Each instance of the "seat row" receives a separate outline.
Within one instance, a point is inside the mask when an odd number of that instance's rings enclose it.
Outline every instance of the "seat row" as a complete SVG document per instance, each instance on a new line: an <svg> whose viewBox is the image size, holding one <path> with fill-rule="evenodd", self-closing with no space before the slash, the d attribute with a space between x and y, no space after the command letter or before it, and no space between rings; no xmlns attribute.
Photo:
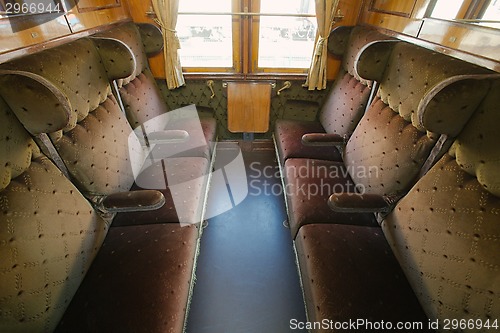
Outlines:
<svg viewBox="0 0 500 333"><path fill-rule="evenodd" d="M427 321L450 319L483 320L498 318L500 311L498 276L500 228L498 224L500 152L493 144L500 138L493 128L498 115L500 77L497 73L409 43L385 38L366 38L372 31L361 26L349 29L340 73L316 122L278 121L274 133L285 189L290 229L296 248L309 320L317 323L325 319L340 323L364 318L371 322L420 322L423 329L432 330ZM347 27L331 33L345 36ZM370 87L374 97L366 109Z"/></svg>
<svg viewBox="0 0 500 333"><path fill-rule="evenodd" d="M0 224L1 309L0 332L140 332L182 331L188 307L216 139L216 124L213 118L199 115L194 105L174 111L168 110L148 66L146 53L161 50L163 39L155 26L126 23L104 33L65 44L0 65L0 100L2 136L0 140L1 177L0 198L2 213Z"/></svg>

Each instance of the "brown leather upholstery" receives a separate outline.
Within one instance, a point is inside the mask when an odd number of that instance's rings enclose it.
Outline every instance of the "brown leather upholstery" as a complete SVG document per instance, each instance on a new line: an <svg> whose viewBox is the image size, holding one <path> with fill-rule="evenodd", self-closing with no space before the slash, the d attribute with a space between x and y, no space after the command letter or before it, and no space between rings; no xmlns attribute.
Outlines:
<svg viewBox="0 0 500 333"><path fill-rule="evenodd" d="M398 204L394 210L383 223L384 233L430 319L460 318L466 320L493 320L500 317L500 284L498 267L500 267L500 245L498 241L500 237L499 213L500 209L500 194L498 190L498 182L500 171L500 155L498 145L500 135L497 126L500 121L498 106L500 102L500 84L497 80L484 101L459 136L450 150L414 187Z"/></svg>
<svg viewBox="0 0 500 333"><path fill-rule="evenodd" d="M54 329L84 277L108 230L108 226L73 185L62 174L47 157L41 154L37 146L1 97L0 98L0 195L0 319L0 332L50 332ZM44 121L52 122L58 120L49 118Z"/></svg>
<svg viewBox="0 0 500 333"><path fill-rule="evenodd" d="M419 131L413 125L402 118L378 98L376 98L356 129L346 146L345 159L345 165L351 168L359 167L374 170L372 174L350 172L354 182L364 188L366 192L382 195L394 195L406 190L413 184L421 168L428 156L438 136Z"/></svg>
<svg viewBox="0 0 500 333"><path fill-rule="evenodd" d="M366 73L367 78L380 80L379 96L374 100L356 127L345 147L343 163L349 177L360 193L375 194L394 198L398 198L406 193L416 181L439 136L427 131L419 119L425 118L446 121L445 114L453 119L453 133L460 131L464 119L468 119L477 107L486 93L489 86L488 80L472 82L462 73L485 75L492 72L485 69L457 60L446 61L448 57L417 46L401 42L380 41L372 43L363 49L356 64L361 73ZM305 211L311 208L307 205L297 205L297 203L324 201L327 194L315 195L310 193L297 192L289 194L289 218L293 236L301 225L327 221L335 223L336 213L332 212L328 218L328 208L315 207L315 211L323 211L322 216L307 218L312 213ZM310 175L306 175L299 181L305 185L317 185L319 181ZM465 86L469 86L473 83L477 83L480 88L479 92L462 93ZM376 63L383 73L375 73L370 63ZM286 185L300 180L289 177L287 170ZM381 60L377 62L367 56L371 54ZM422 75L418 74L418 68L422 68ZM343 192L353 192L347 188ZM427 120L428 125L434 123ZM446 102L453 98L453 102ZM434 112L440 116L433 116Z"/></svg>
<svg viewBox="0 0 500 333"><path fill-rule="evenodd" d="M368 28L358 27L340 27L333 30L329 38L329 50L338 56L343 55L342 65L338 75L319 114L319 124L315 122L280 120L276 122L274 134L281 165L289 158L304 157L341 161L341 155L337 148L333 147L314 148L304 147L300 141L302 135L308 132L325 133L333 133L348 137L352 132L363 114L371 89L371 81L362 80L355 70L355 63L358 52L366 45L374 40L387 39L388 37Z"/></svg>
<svg viewBox="0 0 500 333"><path fill-rule="evenodd" d="M152 211L142 211L122 213L117 214L113 221L113 226L131 225L148 223L171 222L179 222L183 224L194 224L202 222L202 212L207 184L208 177L206 172L209 168L209 164L207 158L197 157L192 157L184 158L168 158L160 162L156 162L147 168L145 168L137 178L132 190L154 188L159 190L164 194L166 202L160 209Z"/></svg>
<svg viewBox="0 0 500 333"><path fill-rule="evenodd" d="M153 224L167 222L200 223L206 186L207 159L201 157L175 158L152 162L144 153L139 140L125 118L111 92L108 73L120 73L119 68L108 67L98 52L111 46L112 40L101 43L99 51L91 40L82 39L3 64L0 76L4 83L21 82L17 78L29 78L35 85L20 85L16 94L7 94L4 98L16 108L16 114L24 111L23 101L38 82L41 86L39 103L26 104L35 111L52 110L46 114L54 117L37 126L37 119L24 118L23 125L35 134L45 129L54 130L51 134L55 146L69 170L71 178L88 198L129 190L133 184L165 189L171 208L175 205L174 214L160 214L158 219L147 215L133 221L143 225L112 228L106 239L108 246L101 249L87 280L93 281L83 286L64 322L69 331L101 329L97 325L104 325L103 331L112 331L121 323L125 323L122 330L134 326L123 319L123 314L133 322L150 331L161 330L166 326L175 331L182 331L190 290L190 286L197 246L198 228L192 225L183 228L179 223ZM9 142L7 159L0 170L4 178L0 200L6 209L0 217L1 252L0 261L8 284L1 284L0 308L9 310L4 332L18 326L25 331L53 331L97 253L106 234L111 217L103 213L107 224L67 179L43 156L19 124L17 128L23 130L22 135L13 134L14 112L7 111L0 124L7 125L0 142ZM128 69L131 54L105 49L119 57ZM89 310L85 323L79 319ZM78 297L90 297L79 304ZM0 90L3 96L9 90ZM12 176L17 178L9 183Z"/></svg>
<svg viewBox="0 0 500 333"><path fill-rule="evenodd" d="M319 155L323 160L341 161L341 153L334 147L326 149L323 147L312 147L303 145L301 139L304 134L311 133L326 133L319 122L303 122L291 120L278 120L276 124L275 132L276 146L280 155L284 161L289 158L317 158Z"/></svg>
<svg viewBox="0 0 500 333"><path fill-rule="evenodd" d="M136 179L148 178L148 188L142 184L142 188L164 190L167 186L165 179L171 178L188 170L192 170L194 184L174 191L177 198L166 198L170 202L177 200L180 217L165 220L153 219L148 222L175 222L179 221L193 223L201 222L200 209L201 211L206 185L205 177L197 179L199 175L204 175L208 170L208 162L198 157L188 158L179 163L175 160L151 163L112 94L107 73L123 73L116 64L123 63L125 68L130 69L129 63L133 58L128 47L121 50L129 53L115 52L111 44L114 40L108 39L101 43L98 50L90 39L82 39L77 41L19 59L3 65L4 69L36 74L38 80L51 88L50 92L62 100L67 100L65 105L75 109L72 113L77 115L77 123L65 126L63 133L52 133L54 145L68 169L73 181L82 192L89 197L111 194L130 190ZM106 67L107 61L102 61L99 52L104 52L107 58L110 53L122 57L114 62L113 69ZM16 94L9 94L7 100L17 105L24 99L25 94L21 91ZM186 196L194 199L188 204L183 204ZM147 218L152 216L146 214L141 223L148 223ZM6 78L12 80L15 75L10 73ZM141 171L146 168L150 169L141 176ZM124 44L114 41L119 48ZM150 181L153 174L157 177L154 181ZM35 65L40 63L44 64L40 67ZM70 110L61 110L69 114Z"/></svg>
<svg viewBox="0 0 500 333"><path fill-rule="evenodd" d="M143 24L126 23L106 32L95 35L95 39L102 38L110 38L119 40L128 46L132 51L137 64L134 73L127 78L123 80L118 81L120 95L124 105L127 118L134 129L148 121L156 117L161 116L167 118L166 123L169 122L168 109L149 67L145 48L146 45L151 52L158 49L155 45L164 41L159 36L149 33L150 38L146 38L147 45L143 44L143 40L141 36L146 36L155 26ZM206 146L195 149L187 149L182 153L176 156L184 156L211 157L214 144L216 140L216 130L217 124L215 118L211 117L202 117L192 120L201 122L203 134L206 142ZM175 125L177 129L183 129L195 135L195 128L188 123L177 123L169 125L171 128ZM163 149L169 149L168 146Z"/></svg>
<svg viewBox="0 0 500 333"><path fill-rule="evenodd" d="M427 329L428 321L389 246L380 228L329 224L318 224L302 226L295 242L300 266L309 321L331 320L335 322L347 322L362 319L374 322L391 322L395 326L397 322L421 322L425 331L431 331ZM345 331L354 332L370 332L375 330L364 327L350 330L348 326ZM338 330L315 329L310 332L330 332Z"/></svg>
<svg viewBox="0 0 500 333"><path fill-rule="evenodd" d="M442 121L451 123L455 121L453 114L472 114L486 93L488 86L484 81L465 80L467 75L478 74L493 74L490 70L427 49L403 42L394 43L381 42L370 45L361 53L357 63L357 69L361 76L369 79L376 80L380 83L378 94L385 103L407 121L412 123L418 130L423 131L429 130L419 119L424 113L428 116L440 116ZM377 47L381 48L388 54L387 65L383 72L373 70L372 58L376 56L385 59L387 55L383 55ZM456 130L449 135L457 135L463 126L463 122L457 126L452 127ZM383 60L377 66L383 66ZM459 81L463 84L455 84Z"/></svg>
<svg viewBox="0 0 500 333"><path fill-rule="evenodd" d="M327 203L328 199L331 194L336 192L341 193L346 191L355 192L355 185L341 162L330 161L292 158L285 161L286 196L288 207L289 221L290 231L294 239L300 227L306 224L313 223L323 223L354 224L370 226L375 226L377 225L373 214L367 213L354 214L350 213L341 213L333 212L329 207Z"/></svg>
<svg viewBox="0 0 500 333"><path fill-rule="evenodd" d="M158 224L111 228L105 241L86 277L55 332L182 332L188 305L188 298L196 254L198 230L195 226L181 227L177 224Z"/></svg>

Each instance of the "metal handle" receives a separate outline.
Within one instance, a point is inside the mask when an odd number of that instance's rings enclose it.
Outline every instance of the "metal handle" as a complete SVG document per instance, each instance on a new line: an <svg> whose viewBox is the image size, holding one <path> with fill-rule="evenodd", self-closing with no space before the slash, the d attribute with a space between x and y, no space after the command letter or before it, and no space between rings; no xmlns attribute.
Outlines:
<svg viewBox="0 0 500 333"><path fill-rule="evenodd" d="M214 81L212 80L207 80L206 84L209 88L212 94L210 98L213 99L215 96L214 87L213 89L214 83Z"/></svg>
<svg viewBox="0 0 500 333"><path fill-rule="evenodd" d="M291 87L291 85L292 85L290 81L285 81L282 87L281 87L277 92L278 97L281 93L283 91Z"/></svg>

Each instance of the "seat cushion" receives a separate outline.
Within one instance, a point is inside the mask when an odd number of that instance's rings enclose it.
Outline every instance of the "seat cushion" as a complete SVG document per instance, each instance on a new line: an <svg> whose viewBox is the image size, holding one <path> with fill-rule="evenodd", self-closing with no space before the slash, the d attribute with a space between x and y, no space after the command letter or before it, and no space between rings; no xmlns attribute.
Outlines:
<svg viewBox="0 0 500 333"><path fill-rule="evenodd" d="M332 211L328 206L327 201L330 195L334 193L349 192L355 192L354 185L342 163L338 162L321 160L301 159L288 159L285 163L285 190L288 207L289 221L292 237L295 237L300 227L306 224L317 223L332 223L377 226L373 213L341 213Z"/></svg>
<svg viewBox="0 0 500 333"><path fill-rule="evenodd" d="M276 122L274 134L281 165L289 158L310 158L337 161L341 161L342 159L340 152L334 147L318 147L304 146L301 141L303 135L307 133L325 133L325 131L319 122L288 120L277 120Z"/></svg>
<svg viewBox="0 0 500 333"><path fill-rule="evenodd" d="M156 189L162 192L165 196L166 202L160 209L151 211L119 213L115 217L113 221L113 226L136 225L136 224L155 223L178 222L188 224L198 223L201 222L204 201L208 178L209 163L206 158L198 157L181 157L165 159L153 163L141 172L131 190L150 189Z"/></svg>
<svg viewBox="0 0 500 333"><path fill-rule="evenodd" d="M421 322L426 332L428 321L390 248L379 227L370 227L328 224L305 225L300 229L295 243L301 272L308 315L309 320L314 322L326 319L338 322L360 319L376 322L392 322L395 326L397 322ZM358 327L359 331L367 332L371 330L366 327ZM317 330L311 332L327 332Z"/></svg>
<svg viewBox="0 0 500 333"><path fill-rule="evenodd" d="M364 113L372 87L362 83L347 72L343 75L339 74L321 110L319 117L320 122L327 133L335 133L344 136L350 136Z"/></svg>
<svg viewBox="0 0 500 333"><path fill-rule="evenodd" d="M55 332L182 332L189 296L197 245L198 231L195 226L182 227L177 224L153 224L111 228L104 243Z"/></svg>
<svg viewBox="0 0 500 333"><path fill-rule="evenodd" d="M184 143L162 144L158 144L153 148L151 153L155 159L174 157L203 157L209 160L211 159L217 138L217 123L214 117L200 116L199 120L197 119L185 119L178 121L173 121L168 125L168 129L175 129L184 130L189 133L189 141Z"/></svg>
<svg viewBox="0 0 500 333"><path fill-rule="evenodd" d="M465 320L481 320L485 323L488 318L500 318L500 276L498 268L500 264L500 218L500 198L491 194L478 182L477 178L465 172L453 157L446 154L412 189L398 204L382 223L384 233L427 314L432 320L450 318L458 315ZM484 141L488 139L488 131L474 127L475 133L474 139ZM491 122L491 129L495 128L497 123ZM497 115L497 108L490 110ZM489 132L490 138L494 132ZM476 117L483 114L477 113Z"/></svg>
<svg viewBox="0 0 500 333"><path fill-rule="evenodd" d="M405 193L411 188L436 141L439 136L417 130L411 123L405 120L377 96L359 123L345 147L344 162L349 168L354 167L367 169L367 173L350 172L351 176L358 186L363 187L372 194L391 195Z"/></svg>
<svg viewBox="0 0 500 333"><path fill-rule="evenodd" d="M146 69L126 85L123 85L120 89L120 94L125 110L127 118L133 129L160 115L163 115L168 112L167 107L152 75L148 68Z"/></svg>

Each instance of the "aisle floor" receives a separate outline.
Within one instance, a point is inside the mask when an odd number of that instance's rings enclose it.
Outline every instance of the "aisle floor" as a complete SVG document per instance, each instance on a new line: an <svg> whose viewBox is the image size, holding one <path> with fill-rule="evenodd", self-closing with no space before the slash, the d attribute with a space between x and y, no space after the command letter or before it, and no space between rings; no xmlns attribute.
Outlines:
<svg viewBox="0 0 500 333"><path fill-rule="evenodd" d="M305 321L305 310L290 232L283 225L286 215L280 180L277 176L278 169L274 150L271 142L247 143L222 142L218 144L215 171L227 164L241 146L246 168L246 175L248 182L248 195L241 203L232 209L210 219L201 239L196 275L196 279L187 326L187 333L271 333L290 332L290 319ZM209 205L225 195L228 187L214 185L209 192ZM225 175L226 180L232 178Z"/></svg>

